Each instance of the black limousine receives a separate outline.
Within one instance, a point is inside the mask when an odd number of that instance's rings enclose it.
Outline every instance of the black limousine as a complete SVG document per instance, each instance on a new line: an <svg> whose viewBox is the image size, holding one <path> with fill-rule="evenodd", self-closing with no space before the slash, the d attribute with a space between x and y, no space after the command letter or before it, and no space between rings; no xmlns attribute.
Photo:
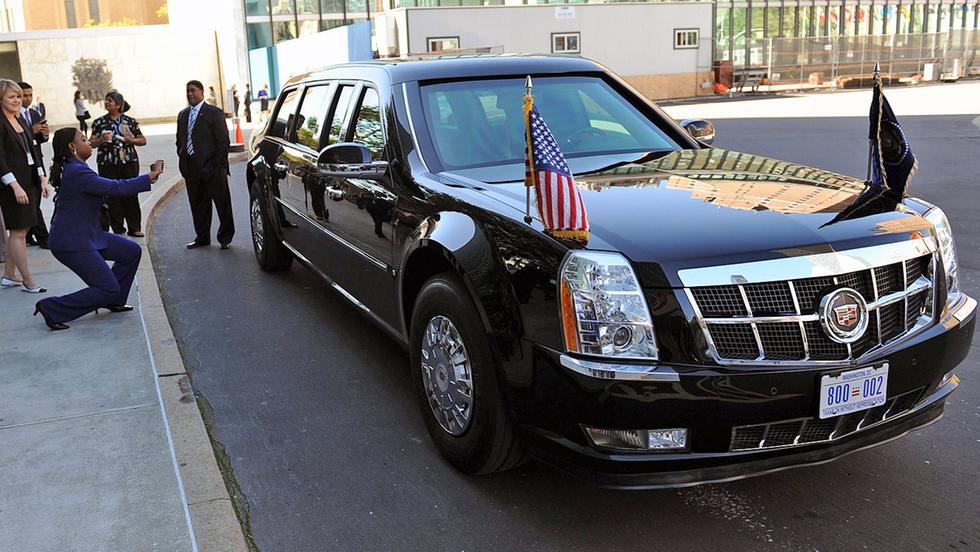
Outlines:
<svg viewBox="0 0 980 552"><path fill-rule="evenodd" d="M282 270L297 260L328 282L409 351L415 392L430 436L443 456L463 473L485 473L511 468L530 456L604 486L661 487L729 480L824 461L900 437L941 418L945 399L960 383L953 370L967 355L974 330L976 302L959 290L956 255L949 222L940 208L912 197L894 199L859 217L826 225L864 189L862 180L769 158L710 147L711 125L701 120L680 125L604 67L585 59L542 56L478 56L418 61L382 61L335 66L295 77L282 88L270 121L251 138L247 177L254 253L263 270ZM551 238L537 219L525 223L523 96L526 76L533 77L535 104L561 147L588 212L592 234L586 243Z"/></svg>

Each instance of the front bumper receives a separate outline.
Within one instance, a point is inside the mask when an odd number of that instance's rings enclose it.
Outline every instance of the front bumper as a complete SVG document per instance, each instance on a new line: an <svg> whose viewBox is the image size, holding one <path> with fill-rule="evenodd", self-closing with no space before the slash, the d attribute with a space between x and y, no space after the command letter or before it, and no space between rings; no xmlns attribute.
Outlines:
<svg viewBox="0 0 980 552"><path fill-rule="evenodd" d="M804 465L817 464L894 439L941 419L945 398L959 385L956 377L945 378L968 354L976 320L976 301L965 298L945 315L941 322L893 348L871 356L861 365L889 364L888 397L912 393L919 398L911 408L871 426L826 442L732 452L732 432L734 427L816 417L820 376L855 368L849 364L833 367L734 367L651 364L641 367L585 362L542 347L533 348L531 372L519 386L511 379L508 392L513 413L531 450L540 460L603 486L626 488L677 487L737 479ZM596 449L585 436L581 425L613 429L689 428L687 452L648 453L626 453Z"/></svg>

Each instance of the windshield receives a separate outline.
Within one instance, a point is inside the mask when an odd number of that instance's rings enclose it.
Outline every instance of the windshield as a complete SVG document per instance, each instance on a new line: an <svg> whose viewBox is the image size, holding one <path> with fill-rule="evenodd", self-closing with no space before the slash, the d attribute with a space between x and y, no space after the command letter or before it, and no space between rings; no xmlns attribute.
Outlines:
<svg viewBox="0 0 980 552"><path fill-rule="evenodd" d="M423 109L430 137L440 161L448 169L462 169L525 162L525 125L523 111L524 78L512 79L463 81L421 86ZM537 77L532 81L535 105L554 135L566 158L636 152L675 150L682 149L653 123L599 77Z"/></svg>

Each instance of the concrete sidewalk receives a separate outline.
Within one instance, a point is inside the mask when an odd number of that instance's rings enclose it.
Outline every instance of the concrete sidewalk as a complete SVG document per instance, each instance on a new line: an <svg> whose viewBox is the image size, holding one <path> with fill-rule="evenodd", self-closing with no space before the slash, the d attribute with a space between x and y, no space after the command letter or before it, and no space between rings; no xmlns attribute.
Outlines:
<svg viewBox="0 0 980 552"><path fill-rule="evenodd" d="M31 318L35 302L43 297L73 292L85 285L46 250L30 248L30 266L36 280L50 291L42 295L27 294L16 288L0 290L0 490L0 551L243 551L247 549L161 302L149 255L146 246L129 302L138 308L132 312L115 314L104 311L71 322L69 331L50 332L39 315ZM145 230L150 230L154 207L178 189L180 182L173 178L142 197Z"/></svg>

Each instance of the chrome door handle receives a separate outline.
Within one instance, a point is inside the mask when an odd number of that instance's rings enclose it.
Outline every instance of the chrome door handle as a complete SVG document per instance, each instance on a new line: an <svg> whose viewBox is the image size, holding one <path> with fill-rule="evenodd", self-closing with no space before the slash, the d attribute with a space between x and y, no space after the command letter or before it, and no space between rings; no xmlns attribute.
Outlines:
<svg viewBox="0 0 980 552"><path fill-rule="evenodd" d="M272 166L279 174L284 175L287 173L288 169L288 165L285 163L276 163Z"/></svg>
<svg viewBox="0 0 980 552"><path fill-rule="evenodd" d="M326 190L328 194L329 198L335 201L339 201L343 199L345 195L345 193L343 189L335 187L327 187Z"/></svg>

